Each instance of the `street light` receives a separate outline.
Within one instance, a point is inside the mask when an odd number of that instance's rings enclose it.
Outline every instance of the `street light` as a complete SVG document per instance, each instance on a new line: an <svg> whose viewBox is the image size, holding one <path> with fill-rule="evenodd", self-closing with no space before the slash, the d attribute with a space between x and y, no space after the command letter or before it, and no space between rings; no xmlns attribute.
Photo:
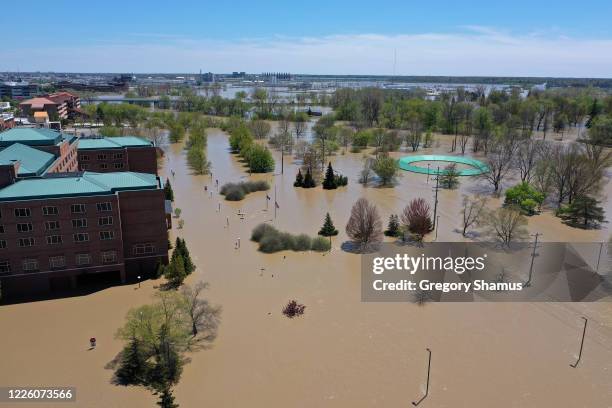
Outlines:
<svg viewBox="0 0 612 408"><path fill-rule="evenodd" d="M139 276L141 275L137 276L138 282L138 288L140 288L141 284L141 276Z"/></svg>

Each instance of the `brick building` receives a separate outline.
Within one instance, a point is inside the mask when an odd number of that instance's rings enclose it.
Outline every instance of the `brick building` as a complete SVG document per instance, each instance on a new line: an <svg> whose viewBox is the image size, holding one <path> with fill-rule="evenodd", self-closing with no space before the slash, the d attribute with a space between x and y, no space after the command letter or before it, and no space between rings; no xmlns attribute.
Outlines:
<svg viewBox="0 0 612 408"><path fill-rule="evenodd" d="M46 113L49 120L72 119L76 116L82 114L80 101L79 97L68 92L60 92L25 100L18 105L23 116L34 118L37 113Z"/></svg>
<svg viewBox="0 0 612 408"><path fill-rule="evenodd" d="M80 170L102 172L129 171L145 173L157 174L157 147L150 141L139 137L131 136L124 136L120 137L92 138L80 138L78 148L78 161Z"/></svg>
<svg viewBox="0 0 612 408"><path fill-rule="evenodd" d="M159 178L155 175L131 172L103 173L79 173L49 174L43 177L23 179L0 189L0 280L3 296L22 295L77 287L84 283L103 280L116 283L134 279L138 276L146 277L155 270L159 262L168 263L168 241L164 194Z"/></svg>

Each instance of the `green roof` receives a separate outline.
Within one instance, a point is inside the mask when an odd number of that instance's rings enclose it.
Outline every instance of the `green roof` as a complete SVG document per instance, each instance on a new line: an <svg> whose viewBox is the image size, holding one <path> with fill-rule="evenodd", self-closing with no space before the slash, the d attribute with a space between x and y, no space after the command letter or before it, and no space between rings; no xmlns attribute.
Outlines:
<svg viewBox="0 0 612 408"><path fill-rule="evenodd" d="M135 136L122 136L118 137L92 138L80 138L78 148L80 150L103 149L115 149L129 147L148 147L153 146L152 142L143 138Z"/></svg>
<svg viewBox="0 0 612 408"><path fill-rule="evenodd" d="M131 190L154 189L159 189L157 177L153 174L129 172L103 173L85 172L81 175L63 175L21 180L0 190L0 201L12 201L33 199L72 197L113 194L119 191Z"/></svg>
<svg viewBox="0 0 612 408"><path fill-rule="evenodd" d="M0 146L4 147L15 143L19 143L32 146L51 145L56 145L60 143L64 140L72 141L75 137L71 135L66 135L54 130L42 128L25 128L17 127L0 133Z"/></svg>
<svg viewBox="0 0 612 408"><path fill-rule="evenodd" d="M0 165L10 165L17 161L20 163L17 174L19 177L38 176L42 175L47 169L56 159L56 158L53 154L29 147L20 143L14 143L0 152Z"/></svg>

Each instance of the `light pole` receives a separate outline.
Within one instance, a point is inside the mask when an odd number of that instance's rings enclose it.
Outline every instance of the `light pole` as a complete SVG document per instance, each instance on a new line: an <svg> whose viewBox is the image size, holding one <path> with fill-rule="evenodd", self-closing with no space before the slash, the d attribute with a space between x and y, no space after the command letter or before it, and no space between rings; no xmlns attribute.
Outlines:
<svg viewBox="0 0 612 408"><path fill-rule="evenodd" d="M434 205L434 229L436 226L437 208L438 204L438 200L439 180L439 167L438 165L436 176L435 196Z"/></svg>
<svg viewBox="0 0 612 408"><path fill-rule="evenodd" d="M537 233L535 233L534 247L532 252L529 272L529 276L527 282L523 285L528 288L531 284L533 269L536 252L538 241L538 237L543 234Z"/></svg>
<svg viewBox="0 0 612 408"><path fill-rule="evenodd" d="M430 379L431 356L431 351L428 347L427 349L428 355L428 364L427 373L426 388L425 393L422 398L417 401L412 402L413 406L417 406L418 405L428 396L428 392Z"/></svg>
<svg viewBox="0 0 612 408"><path fill-rule="evenodd" d="M138 282L138 288L140 288L141 284L141 276L139 276L141 275L137 276Z"/></svg>
<svg viewBox="0 0 612 408"><path fill-rule="evenodd" d="M588 320L586 317L582 317L583 320L584 318L584 325L581 342L579 353L577 361L573 364L570 364L570 366L575 369L580 361L583 349L584 340L587 326Z"/></svg>
<svg viewBox="0 0 612 408"><path fill-rule="evenodd" d="M428 167L427 178L427 185L429 182L430 169L431 163L428 163Z"/></svg>

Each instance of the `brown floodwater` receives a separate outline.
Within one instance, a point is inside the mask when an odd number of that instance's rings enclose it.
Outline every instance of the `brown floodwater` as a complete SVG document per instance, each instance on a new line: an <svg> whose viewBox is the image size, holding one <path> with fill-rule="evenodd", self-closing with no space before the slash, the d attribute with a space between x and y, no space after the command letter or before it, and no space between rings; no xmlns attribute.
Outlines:
<svg viewBox="0 0 612 408"><path fill-rule="evenodd" d="M213 176L191 176L181 144L169 146L161 174L174 170L177 176L171 180L186 226L171 233L185 237L198 269L187 282L209 281L208 298L224 307L219 335L212 348L192 354L174 394L181 407L406 407L424 392L428 347L433 351L429 396L422 407L612 407L612 305L608 303L455 303L438 304L362 303L360 299L360 258L339 248L347 238L344 229L351 206L361 196L376 203L385 222L390 213L399 213L410 199L423 196L433 204L432 180L427 184L426 175L403 172L395 188L364 187L356 182L362 166L362 154L339 154L331 159L336 170L349 177L349 186L336 190L296 189L292 186L298 166L286 155L284 174L255 175L250 178L270 180L280 208L274 215L273 202L266 207L266 192L252 193L240 202L224 202L215 190L214 180L220 184L249 178L242 165L228 151L227 135L213 128L208 137L208 155L213 164ZM77 407L152 407L156 398L143 388L114 386L110 382L112 371L104 367L121 351L122 343L113 337L129 308L149 302L159 282L147 281L139 289L134 285L109 288L91 295L0 307L1 347L0 385L43 386L77 386ZM329 254L284 252L270 255L260 253L249 239L252 228L260 222L271 222L283 231L316 235L328 211L341 234L333 238L333 249ZM440 190L438 241L456 241L464 239L458 231L461 195L491 191L484 181L462 178L458 190ZM544 241L606 241L610 233L609 224L598 230L585 231L567 227L549 212L529 218L529 232L542 232ZM288 320L280 311L291 298L306 305L304 316ZM582 360L577 369L568 366L577 358L583 315L590 319ZM418 153L446 153L448 144L444 141ZM94 335L99 340L96 349L88 352L88 339ZM612 215L611 201L604 198L606 210ZM606 184L605 195L612 194L611 183ZM499 206L499 199L492 199L490 206ZM235 250L236 239L241 238L241 246Z"/></svg>

